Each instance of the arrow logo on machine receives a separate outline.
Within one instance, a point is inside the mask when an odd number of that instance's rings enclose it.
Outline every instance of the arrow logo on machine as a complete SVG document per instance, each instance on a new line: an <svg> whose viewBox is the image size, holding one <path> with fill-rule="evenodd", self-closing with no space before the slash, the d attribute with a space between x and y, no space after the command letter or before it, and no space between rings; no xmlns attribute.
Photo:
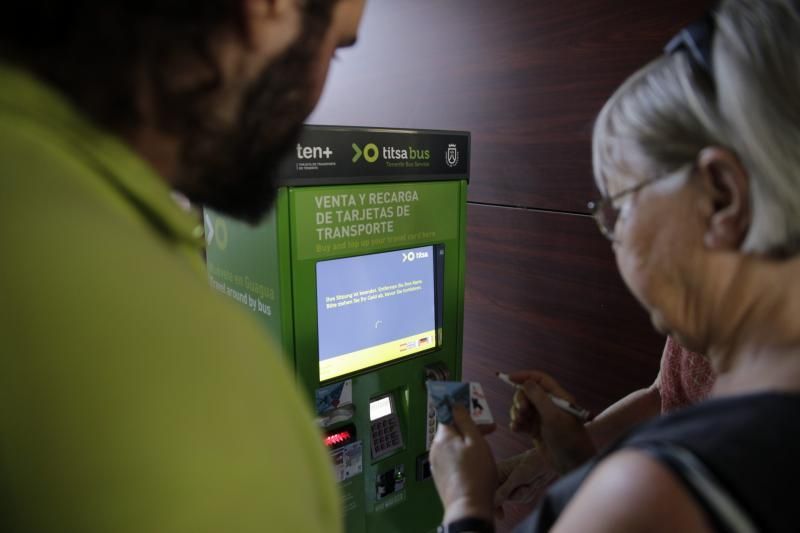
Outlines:
<svg viewBox="0 0 800 533"><path fill-rule="evenodd" d="M210 245L213 239L214 235L214 230L213 225L207 212L204 213L205 232L207 244Z"/></svg>
<svg viewBox="0 0 800 533"><path fill-rule="evenodd" d="M369 163L373 163L378 160L379 154L379 150L376 144L372 143L369 143L364 146L363 150L356 144L352 142L352 147L354 150L354 155L352 159L353 163L357 162L363 154L364 160Z"/></svg>

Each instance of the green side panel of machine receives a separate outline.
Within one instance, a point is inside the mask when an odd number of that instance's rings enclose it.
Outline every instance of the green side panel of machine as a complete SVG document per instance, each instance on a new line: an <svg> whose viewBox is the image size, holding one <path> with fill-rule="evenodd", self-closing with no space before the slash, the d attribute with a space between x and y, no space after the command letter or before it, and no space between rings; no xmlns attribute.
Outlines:
<svg viewBox="0 0 800 533"><path fill-rule="evenodd" d="M292 322L282 315L282 311L290 311L291 301L289 286L281 287L281 256L278 249L278 230L280 225L277 221L278 209L273 210L257 228L229 217L222 216L206 208L204 215L207 244L206 261L211 286L239 303L261 323L275 340L281 340L284 353L289 359L289 364L294 365L291 335L285 335L284 327L289 326ZM284 300L289 309L283 305Z"/></svg>

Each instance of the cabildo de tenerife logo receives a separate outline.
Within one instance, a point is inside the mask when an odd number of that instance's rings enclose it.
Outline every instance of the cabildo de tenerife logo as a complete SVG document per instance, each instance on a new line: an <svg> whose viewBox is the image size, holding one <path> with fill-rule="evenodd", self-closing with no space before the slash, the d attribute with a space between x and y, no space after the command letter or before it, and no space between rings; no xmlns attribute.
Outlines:
<svg viewBox="0 0 800 533"><path fill-rule="evenodd" d="M455 167L458 163L459 157L459 153L456 144L450 143L447 150L445 154L445 158L446 164L450 167Z"/></svg>

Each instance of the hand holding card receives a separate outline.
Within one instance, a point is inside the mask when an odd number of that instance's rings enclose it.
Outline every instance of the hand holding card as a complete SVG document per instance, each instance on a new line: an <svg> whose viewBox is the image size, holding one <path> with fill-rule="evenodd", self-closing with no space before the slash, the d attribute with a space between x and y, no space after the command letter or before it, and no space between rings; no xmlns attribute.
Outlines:
<svg viewBox="0 0 800 533"><path fill-rule="evenodd" d="M433 405L439 422L448 425L452 423L452 404L462 404L469 412L473 421L479 425L489 425L494 423L485 395L480 384L475 382L427 381L429 404Z"/></svg>

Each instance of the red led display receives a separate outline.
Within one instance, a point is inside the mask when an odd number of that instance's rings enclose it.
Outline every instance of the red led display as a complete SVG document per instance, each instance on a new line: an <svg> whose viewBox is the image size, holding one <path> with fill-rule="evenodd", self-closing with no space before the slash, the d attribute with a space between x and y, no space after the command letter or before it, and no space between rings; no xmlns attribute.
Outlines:
<svg viewBox="0 0 800 533"><path fill-rule="evenodd" d="M344 430L326 436L324 440L326 447L331 447L339 445L351 440L352 436L349 430Z"/></svg>

